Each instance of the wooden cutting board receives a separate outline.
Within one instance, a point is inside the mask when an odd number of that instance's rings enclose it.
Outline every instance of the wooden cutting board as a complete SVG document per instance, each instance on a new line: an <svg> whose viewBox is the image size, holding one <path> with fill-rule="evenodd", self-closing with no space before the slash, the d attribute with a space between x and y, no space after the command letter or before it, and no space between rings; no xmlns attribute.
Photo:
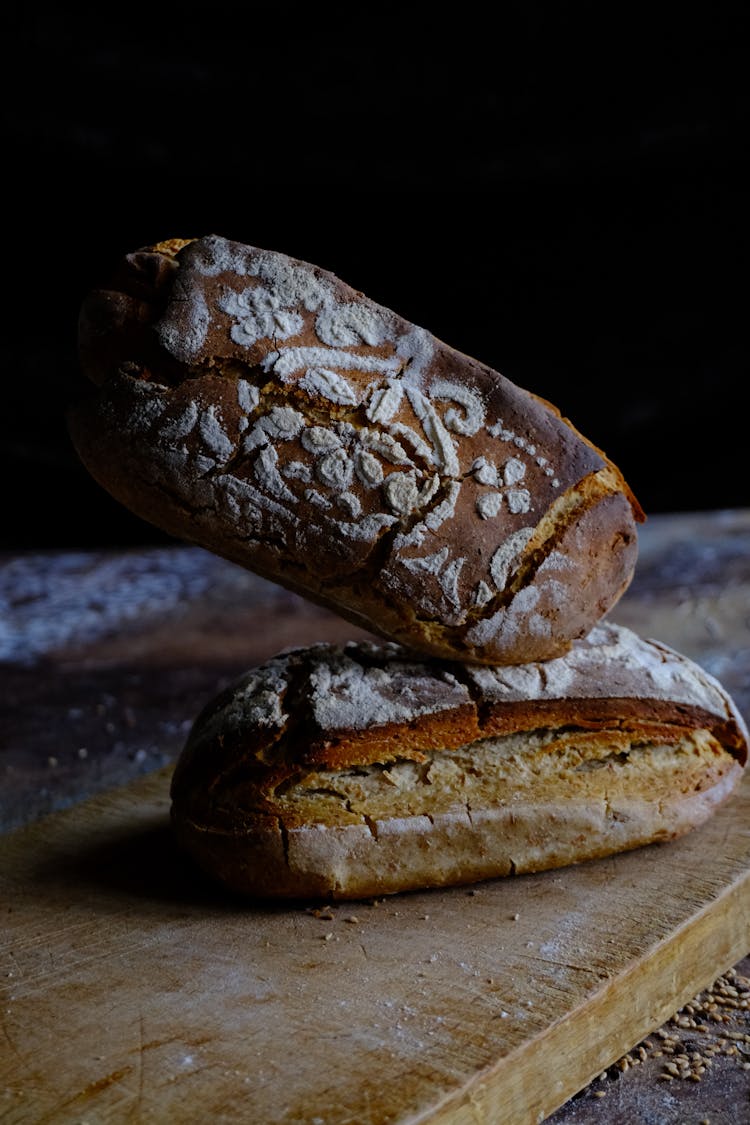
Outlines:
<svg viewBox="0 0 750 1125"><path fill-rule="evenodd" d="M403 1125L407 1123L513 1125L540 1121L750 949L750 782L708 824L683 840L556 872L333 908L250 906L226 899L196 876L174 849L168 829L168 773L161 771L0 839L0 1005L0 1116L5 1123L246 1122L255 1125Z"/></svg>

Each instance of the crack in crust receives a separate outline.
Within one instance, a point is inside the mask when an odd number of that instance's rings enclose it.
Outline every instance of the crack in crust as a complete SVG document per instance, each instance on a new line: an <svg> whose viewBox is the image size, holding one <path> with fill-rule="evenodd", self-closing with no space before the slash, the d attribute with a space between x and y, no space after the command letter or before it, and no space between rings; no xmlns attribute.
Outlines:
<svg viewBox="0 0 750 1125"><path fill-rule="evenodd" d="M81 314L81 364L102 389L98 401L83 404L70 418L74 442L93 475L126 505L174 535L196 542L338 611L362 626L434 655L499 664L560 656L615 603L631 579L636 557L635 523L643 515L618 469L551 406L306 262L213 237L173 241L130 255L110 291L91 294Z"/></svg>
<svg viewBox="0 0 750 1125"><path fill-rule="evenodd" d="M197 720L174 774L172 816L179 837L210 873L242 891L255 894L354 897L557 866L680 834L700 823L732 792L746 761L749 735L730 697L715 680L686 658L617 626L599 626L567 656L547 663L504 668L424 662L395 645L315 646L294 651L254 670L219 697Z"/></svg>

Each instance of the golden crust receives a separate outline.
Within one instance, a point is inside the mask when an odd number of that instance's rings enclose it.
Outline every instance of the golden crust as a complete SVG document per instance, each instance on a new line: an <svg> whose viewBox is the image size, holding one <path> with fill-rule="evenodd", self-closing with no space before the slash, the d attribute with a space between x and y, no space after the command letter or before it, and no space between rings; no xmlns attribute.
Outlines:
<svg viewBox="0 0 750 1125"><path fill-rule="evenodd" d="M448 811L376 819L290 824L269 814L256 814L247 825L207 824L173 810L173 823L178 841L211 877L236 894L258 897L351 899L466 883L559 867L678 837L702 824L731 793L743 772L739 764L726 754L720 762L706 763L690 772L688 784L654 798L646 758L640 786L611 798L608 790L616 776L597 777L585 794L557 793L554 777L531 796L470 811L459 805Z"/></svg>
<svg viewBox="0 0 750 1125"><path fill-rule="evenodd" d="M212 875L239 892L258 895L352 897L467 881L574 862L677 835L700 823L730 794L747 758L748 733L731 700L717 682L681 655L612 625L599 627L565 658L542 665L494 669L418 661L396 646L353 645L295 650L251 672L199 715L172 780L173 822L180 841Z"/></svg>

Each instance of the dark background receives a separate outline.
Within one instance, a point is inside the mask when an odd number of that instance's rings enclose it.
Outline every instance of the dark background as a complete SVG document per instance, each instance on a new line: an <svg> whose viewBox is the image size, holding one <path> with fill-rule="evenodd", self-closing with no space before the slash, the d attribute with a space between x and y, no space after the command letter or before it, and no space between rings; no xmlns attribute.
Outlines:
<svg viewBox="0 0 750 1125"><path fill-rule="evenodd" d="M85 389L76 364L76 318L83 294L104 281L121 254L159 239L217 233L312 261L551 401L619 464L647 512L746 506L749 502L747 420L747 139L750 99L744 38L733 10L715 6L641 21L609 6L523 3L484 9L453 6L449 18L432 5L267 9L251 5L165 6L16 11L6 19L3 108L5 312L0 457L5 496L1 546L10 549L159 542L165 538L114 503L83 471L66 436L64 408Z"/></svg>

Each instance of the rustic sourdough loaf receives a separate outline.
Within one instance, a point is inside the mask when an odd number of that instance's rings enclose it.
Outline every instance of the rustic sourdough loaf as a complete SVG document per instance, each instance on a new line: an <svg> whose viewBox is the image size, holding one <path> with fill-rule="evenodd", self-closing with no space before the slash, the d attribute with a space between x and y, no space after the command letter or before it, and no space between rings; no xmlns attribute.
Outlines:
<svg viewBox="0 0 750 1125"><path fill-rule="evenodd" d="M197 719L172 778L172 819L178 839L204 869L235 892L257 896L350 898L447 885L555 867L678 836L704 821L735 787L747 757L748 733L730 697L716 681L680 654L608 623L574 644L568 655L548 662L498 668L423 660L395 645L322 645L291 651L253 670L209 705Z"/></svg>
<svg viewBox="0 0 750 1125"><path fill-rule="evenodd" d="M71 413L71 432L81 457L97 480L130 509L179 538L192 541L334 609L357 624L428 654L477 662L511 664L560 656L607 612L630 582L636 558L636 523L643 515L618 469L551 406L309 263L213 236L190 241L173 240L129 255L109 288L91 293L80 314L81 365L100 389Z"/></svg>

